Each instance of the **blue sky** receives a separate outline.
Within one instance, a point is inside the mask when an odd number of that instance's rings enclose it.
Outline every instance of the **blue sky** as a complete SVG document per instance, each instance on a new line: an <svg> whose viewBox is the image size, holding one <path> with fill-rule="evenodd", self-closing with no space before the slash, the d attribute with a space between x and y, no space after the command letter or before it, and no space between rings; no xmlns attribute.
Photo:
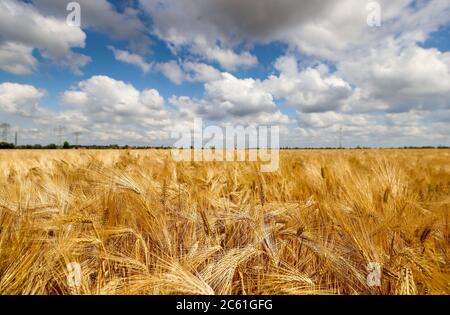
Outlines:
<svg viewBox="0 0 450 315"><path fill-rule="evenodd" d="M213 125L279 125L282 131L281 145L307 147L336 146L339 129L343 129L344 145L390 146L447 144L450 118L450 4L445 0L379 2L382 25L371 28L366 21L368 14L365 1L260 1L257 10L251 1L244 3L223 0L165 1L148 0L132 1L80 1L81 24L78 28L67 24L66 1L39 0L29 1L1 0L0 24L0 122L7 122L20 132L22 143L56 142L52 126L65 125L65 137L72 141L74 131L82 131L84 143L172 144L170 133L190 125L196 116Z"/></svg>

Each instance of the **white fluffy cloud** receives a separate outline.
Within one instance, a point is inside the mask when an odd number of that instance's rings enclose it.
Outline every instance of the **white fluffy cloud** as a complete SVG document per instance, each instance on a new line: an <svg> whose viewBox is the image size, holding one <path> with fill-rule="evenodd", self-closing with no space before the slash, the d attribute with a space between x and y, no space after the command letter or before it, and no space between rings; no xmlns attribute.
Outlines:
<svg viewBox="0 0 450 315"><path fill-rule="evenodd" d="M220 80L209 82L205 84L205 93L208 100L215 104L219 108L214 108L214 110L223 111L235 116L243 116L255 113L267 111L273 111L276 107L272 95L263 89L260 82L251 78L245 79L239 79L228 73L223 73Z"/></svg>
<svg viewBox="0 0 450 315"><path fill-rule="evenodd" d="M46 92L38 89L33 86L29 85L25 85L14 83L7 82L0 84L0 112L22 116L32 117L41 111L38 105L41 98L45 96Z"/></svg>
<svg viewBox="0 0 450 315"><path fill-rule="evenodd" d="M4 42L0 44L0 69L14 74L21 75L29 74L33 72L37 65L37 60L32 56L33 48L25 45L12 42Z"/></svg>
<svg viewBox="0 0 450 315"><path fill-rule="evenodd" d="M31 85L14 83L8 82L0 83L0 123L8 122L15 132L20 130L20 139L22 144L25 143L44 141L48 143L51 135L49 131L53 129L51 122L56 120L56 113L50 110L41 104L42 99L47 95L47 91L35 87ZM7 141L13 141L10 137Z"/></svg>
<svg viewBox="0 0 450 315"><path fill-rule="evenodd" d="M162 63L155 63L154 66L155 70L159 71L171 81L176 84L180 84L184 82L207 82L217 80L221 78L221 74L218 70L211 66L203 63L193 62L189 61L183 62L181 64L174 60L168 62Z"/></svg>
<svg viewBox="0 0 450 315"><path fill-rule="evenodd" d="M69 1L35 0L28 2L12 0L2 0L0 4L0 69L15 74L23 75L28 74L36 70L38 62L33 54L36 50L45 59L49 60L53 63L66 67L76 74L81 75L83 69L92 59L84 54L74 52L73 48L85 48L86 35L82 29L90 29L104 33L116 40L127 40L132 50L142 53L148 53L150 49L150 42L147 29L139 17L139 11L129 7L118 13L108 0L91 1L83 0L77 1L81 8L81 28L68 25L66 19L68 12L66 8ZM145 63L140 63L135 54L125 55L125 51L115 51L118 59L140 65L146 72L148 67Z"/></svg>
<svg viewBox="0 0 450 315"><path fill-rule="evenodd" d="M450 104L450 53L442 53L435 49L426 49L413 45L402 49L392 42L365 56L341 61L338 65L338 74L358 87L360 96L352 105L352 110L360 110L407 111L411 109L426 109L431 110L441 108L448 108ZM373 104L377 101L378 105Z"/></svg>
<svg viewBox="0 0 450 315"><path fill-rule="evenodd" d="M175 106L185 119L191 119L195 117L201 117L207 120L222 123L249 124L249 125L262 124L285 124L289 123L289 118L278 109L271 94L264 89L262 83L258 80L250 78L240 79L229 73L222 73L220 78L205 83L205 93L202 99L195 99L185 96L178 97L174 96L169 101Z"/></svg>
<svg viewBox="0 0 450 315"><path fill-rule="evenodd" d="M87 80L79 82L75 89L65 92L62 98L64 103L70 105L75 109L79 110L85 115L91 117L91 121L101 123L124 124L131 124L135 123L151 127L151 126L167 124L170 116L168 112L164 107L164 99L160 96L159 92L153 89L148 89L140 91L130 84L104 76L94 76Z"/></svg>
<svg viewBox="0 0 450 315"><path fill-rule="evenodd" d="M207 121L222 125L231 123L246 125L269 124L289 124L289 118L278 110L273 102L271 95L263 90L260 82L252 79L239 79L225 72L220 79L207 83L208 88L203 99L198 100L187 97L171 97L170 102L171 106L167 106L164 99L157 90L151 88L140 90L128 83L105 76L94 76L86 80L81 81L75 86L61 95L61 102L65 107L50 109L40 103L47 92L33 86L13 83L4 83L0 85L0 112L10 117L23 118L20 123L30 129L42 130L41 139L46 138L50 143L56 139L51 131L55 125L63 125L67 132L82 131L95 141L119 141L123 143L151 143L158 140L170 143L169 137L172 130L192 122L195 117L200 117Z"/></svg>
<svg viewBox="0 0 450 315"><path fill-rule="evenodd" d="M37 62L32 53L34 49L37 49L43 57L60 64L67 66L77 74L82 73L80 69L90 61L89 57L72 51L72 48L84 48L86 35L80 28L70 26L66 24L65 20L55 18L51 16L44 16L32 5L24 2L8 0L3 0L0 4L0 68L7 71L17 74L26 74L32 72L35 67Z"/></svg>
<svg viewBox="0 0 450 315"><path fill-rule="evenodd" d="M357 0L318 0L314 1L304 0L282 0L278 1L266 0L251 1L225 0L210 1L206 0L185 1L167 0L162 2L158 0L140 0L142 6L151 15L155 25L155 33L175 47L187 46L194 52L219 62L225 67L236 66L234 59L239 60L241 64L253 65L256 60L252 60L250 54L238 55L232 50L242 44L267 43L275 41L282 41L304 53L333 60L362 47L370 46L375 42L380 42L388 37L397 38L404 43L424 40L428 34L449 21L450 9L447 0L416 1L410 0L400 0L396 1L380 0L383 27L374 29L367 25L368 12L366 6L368 2ZM227 59L232 61L228 66Z"/></svg>
<svg viewBox="0 0 450 315"><path fill-rule="evenodd" d="M432 112L411 110L410 112L386 114L374 113L369 113L349 114L333 112L313 113L298 113L298 126L291 135L291 142L298 146L337 146L340 136L344 147L360 145L362 146L389 147L401 146L407 144L422 146L433 144L434 145L445 145L446 137L450 131L449 126L442 123L434 122L430 123Z"/></svg>
<svg viewBox="0 0 450 315"><path fill-rule="evenodd" d="M207 60L211 61L215 61L219 63L224 69L229 70L235 70L238 68L243 67L243 68L255 66L258 63L257 58L246 51L245 52L237 53L233 50L229 48L209 44L202 39L198 39L194 41L192 49L193 52L201 56L204 56Z"/></svg>
<svg viewBox="0 0 450 315"><path fill-rule="evenodd" d="M108 50L109 48L113 53L116 60L133 65L134 65L140 68L144 73L148 73L151 70L152 66L151 64L146 62L143 57L137 54L129 52L125 50L123 50L117 49L111 46L108 46Z"/></svg>
<svg viewBox="0 0 450 315"><path fill-rule="evenodd" d="M229 40L228 35L225 38L223 31L222 26L215 22L220 20L222 14L220 10L211 10L214 1L168 1L162 2L150 0L146 1L140 1L142 6L147 13L150 14L154 23L154 33L161 38L169 43L174 52L184 47L188 47L192 53L203 57L205 60L218 62L223 68L230 71L242 67L250 67L256 65L257 59L247 51L237 52Z"/></svg>
<svg viewBox="0 0 450 315"><path fill-rule="evenodd" d="M185 77L185 75L183 71L177 62L173 60L168 62L156 64L155 67L156 70L159 71L171 81L175 83L176 84L180 84L184 81Z"/></svg>
<svg viewBox="0 0 450 315"><path fill-rule="evenodd" d="M123 12L118 12L111 3L106 0L77 0L76 2L80 4L81 12L81 27L84 29L91 29L105 34L116 40L124 40L129 41L130 46L133 50L141 53L145 53L149 51L149 47L150 41L147 34L147 29L143 22L139 19L139 11L131 7L126 6ZM67 14L66 7L70 0L31 0L39 11L65 20Z"/></svg>
<svg viewBox="0 0 450 315"><path fill-rule="evenodd" d="M131 84L105 76L94 76L77 84L73 89L64 92L61 97L63 107L51 108L41 103L47 92L33 86L8 82L0 84L0 115L12 124L21 128L21 137L25 141L50 143L58 140L52 128L57 125L64 126L65 137L69 137L73 131L82 131L85 135L89 135L90 143L117 141L121 143L146 143L162 141L169 139L171 128L176 125L178 114L165 106L165 100L156 89L148 89L138 90Z"/></svg>
<svg viewBox="0 0 450 315"><path fill-rule="evenodd" d="M276 61L275 68L280 72L279 76L272 75L263 83L266 89L279 98L283 98L287 100L287 104L306 112L317 112L333 110L339 110L343 104L352 95L352 88L348 83L336 75L330 74L327 66L321 64L314 68L309 67L299 72L296 58L291 56L283 56Z"/></svg>
<svg viewBox="0 0 450 315"><path fill-rule="evenodd" d="M221 75L220 71L209 65L203 63L193 62L183 62L183 68L187 75L187 80L191 82L206 82L213 81L219 79Z"/></svg>
<svg viewBox="0 0 450 315"><path fill-rule="evenodd" d="M116 48L112 46L108 46L108 49L112 51L115 59L118 61L130 64L138 67L145 73L152 71L160 72L172 82L178 85L184 82L206 82L219 79L221 75L220 71L208 64L190 61L185 61L181 62L174 60L166 62L146 62L144 57L138 54Z"/></svg>

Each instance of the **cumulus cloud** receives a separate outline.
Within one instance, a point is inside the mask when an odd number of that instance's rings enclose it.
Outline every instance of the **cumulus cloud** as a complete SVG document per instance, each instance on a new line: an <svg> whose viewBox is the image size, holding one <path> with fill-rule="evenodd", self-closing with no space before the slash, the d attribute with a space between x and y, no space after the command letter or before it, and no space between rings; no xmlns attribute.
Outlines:
<svg viewBox="0 0 450 315"><path fill-rule="evenodd" d="M194 43L192 49L193 52L199 55L204 56L207 60L211 61L215 61L219 63L224 69L229 70L235 70L240 67L245 68L251 67L257 65L257 58L246 51L245 52L237 53L231 49L209 44L205 41L201 39L194 40Z"/></svg>
<svg viewBox="0 0 450 315"><path fill-rule="evenodd" d="M343 60L338 64L338 73L350 82L358 86L360 97L353 102L352 109L394 111L407 111L411 109L427 109L448 108L450 104L450 53L443 53L435 49L425 49L414 45L404 48L399 47L393 42L363 57ZM379 106L368 106L377 100Z"/></svg>
<svg viewBox="0 0 450 315"><path fill-rule="evenodd" d="M52 130L55 125L61 125L65 127L65 132L83 131L94 142L120 140L120 143L150 143L154 140L163 141L169 139L171 129L176 123L178 114L166 106L164 99L157 90L151 88L140 90L128 83L105 76L94 76L86 80L80 82L70 90L64 92L61 97L62 106L57 108L51 108L41 103L47 92L30 85L7 82L0 84L0 115L16 126L21 126L22 133L31 141L37 140L49 142L54 142L56 137ZM24 132L31 129L39 131L39 137L34 138Z"/></svg>
<svg viewBox="0 0 450 315"><path fill-rule="evenodd" d="M172 60L167 62L146 62L144 57L138 54L130 52L126 50L121 50L109 45L108 49L112 51L115 59L118 61L133 65L138 67L145 73L152 71L160 72L172 82L178 85L184 82L206 82L218 79L221 75L220 71L208 64L190 61L184 61L180 62L176 60Z"/></svg>
<svg viewBox="0 0 450 315"><path fill-rule="evenodd" d="M64 103L72 106L87 116L91 117L91 121L97 123L128 124L138 123L144 126L151 126L167 124L170 116L168 111L164 107L164 100L157 90L151 89L139 91L131 84L105 76L94 76L89 79L78 83L77 87L72 90L64 92L62 99Z"/></svg>
<svg viewBox="0 0 450 315"><path fill-rule="evenodd" d="M297 61L295 57L291 56L283 56L276 61L275 68L280 72L279 76L271 75L263 84L266 89L279 98L285 98L288 104L306 112L317 112L333 110L339 110L343 104L352 94L352 89L350 85L340 77L329 73L327 66L321 64L313 68L309 67L301 71L298 70Z"/></svg>
<svg viewBox="0 0 450 315"><path fill-rule="evenodd" d="M406 144L411 144L419 146L424 145L444 145L449 128L435 121L430 123L432 120L430 116L431 112L413 110L409 112L385 114L375 113L368 113L350 114L333 112L311 113L307 113L297 112L298 126L285 141L291 141L290 143L299 146L311 146L315 147L326 146L337 146L340 136L344 147L356 145L378 147L389 147L402 146Z"/></svg>
<svg viewBox="0 0 450 315"><path fill-rule="evenodd" d="M81 28L86 29L91 29L105 34L116 40L128 40L133 51L143 53L149 52L151 42L148 36L146 27L139 17L139 10L129 6L126 6L123 12L118 12L114 6L106 0L76 0L80 4L81 12ZM33 4L39 11L65 20L68 12L66 10L67 4L72 1L66 0L59 1L49 0L32 0Z"/></svg>
<svg viewBox="0 0 450 315"><path fill-rule="evenodd" d="M199 100L186 97L170 97L170 107L157 90L151 88L139 90L129 83L106 76L94 76L86 80L81 81L72 88L61 95L62 108L52 109L40 104L46 92L33 86L14 83L4 83L0 85L0 111L12 117L23 117L21 124L44 131L46 137L50 139L55 136L48 132L55 125L61 124L69 131L83 131L97 141L106 141L121 140L121 143L148 143L154 140L169 141L170 132L178 127L191 123L196 116L223 126L230 123L246 125L271 124L289 124L289 118L277 109L270 95L260 87L260 82L250 79L239 79L225 72L220 79L207 83L208 87L203 98ZM249 103L251 111L247 107Z"/></svg>
<svg viewBox="0 0 450 315"><path fill-rule="evenodd" d="M250 67L256 65L258 59L247 51L237 52L229 39L229 34L225 34L221 28L223 26L216 22L220 20L221 14L220 8L215 8L214 5L218 1L166 1L162 3L158 1L149 0L151 1L140 1L141 5L152 18L154 25L154 33L162 39L168 42L174 51L184 47L188 47L192 53L201 56L206 60L218 62L225 70L234 70L240 67ZM229 27L230 33L233 31Z"/></svg>
<svg viewBox="0 0 450 315"><path fill-rule="evenodd" d="M250 41L258 40L263 41L270 41L300 23L299 21L311 19L323 10L329 1L309 1L283 0L275 2L270 0L250 1L227 0L207 1L209 0L180 1L170 0L162 2L155 0L140 0L142 7L153 16L155 26L155 30L157 34L175 45L191 44L200 39L209 44L218 41L231 45L245 40Z"/></svg>
<svg viewBox="0 0 450 315"><path fill-rule="evenodd" d="M181 84L184 82L207 82L216 80L221 77L221 73L216 69L212 66L202 63L187 61L180 63L174 60L162 63L154 63L154 70L159 71L171 81L176 84Z"/></svg>
<svg viewBox="0 0 450 315"><path fill-rule="evenodd" d="M232 115L239 116L243 116L254 113L266 111L273 111L276 107L272 95L263 89L259 81L250 78L244 79L239 79L228 73L223 73L220 80L209 82L205 84L205 92L207 99L216 104L220 108L215 108L215 110L222 110Z"/></svg>
<svg viewBox="0 0 450 315"><path fill-rule="evenodd" d="M187 81L194 82L207 82L216 80L221 77L221 73L215 68L209 65L203 63L193 62L183 62L183 68L187 75Z"/></svg>
<svg viewBox="0 0 450 315"><path fill-rule="evenodd" d="M144 73L148 73L151 70L152 66L151 64L146 62L143 57L137 54L128 52L129 51L117 49L112 46L108 46L108 50L109 48L113 53L116 60L133 65L134 65L140 68Z"/></svg>
<svg viewBox="0 0 450 315"><path fill-rule="evenodd" d="M172 61L161 63L155 65L155 69L159 71L171 81L175 83L176 84L180 84L184 81L185 77L185 75L183 71L176 61L172 60Z"/></svg>
<svg viewBox="0 0 450 315"><path fill-rule="evenodd" d="M51 136L50 131L52 127L51 122L55 121L57 114L41 104L42 99L48 94L44 89L37 88L31 85L8 82L0 83L0 111L1 123L8 122L16 131L20 129L20 137L21 141L27 141L27 143L45 140L48 143ZM6 140L12 141L11 138Z"/></svg>
<svg viewBox="0 0 450 315"><path fill-rule="evenodd" d="M224 127L228 125L256 126L261 125L277 125L286 128L291 121L288 116L277 109L270 111L262 111L256 112L250 115L234 115L226 111L226 109L220 108L220 104L211 103L213 102L207 98L199 99L195 99L185 96L173 96L168 100L177 110L179 113L179 118L178 123L182 126L193 122L194 118L201 118L209 124L218 125ZM177 129L177 126L172 127Z"/></svg>
<svg viewBox="0 0 450 315"><path fill-rule="evenodd" d="M74 52L71 48L84 48L86 35L80 28L70 26L66 24L65 20L55 18L55 17L42 15L35 7L28 3L9 0L5 0L0 3L0 68L7 71L17 74L29 74L35 67L37 62L32 53L34 49L37 49L43 57L57 63L67 66L77 74L82 73L80 69L86 65L91 59L87 56Z"/></svg>
<svg viewBox="0 0 450 315"><path fill-rule="evenodd" d="M0 44L0 69L4 71L19 75L23 75L32 73L36 67L38 62L33 55L33 48L28 46L12 42L4 42Z"/></svg>
<svg viewBox="0 0 450 315"><path fill-rule="evenodd" d="M207 120L222 123L228 122L231 123L249 124L253 125L258 124L285 124L289 123L289 118L278 109L271 94L264 89L262 84L259 80L255 80L251 78L240 79L229 73L222 73L220 78L206 83L204 87L205 91L203 98L199 99L195 99L185 96L178 97L174 96L169 100L180 112L187 119L191 119L194 117L201 117Z"/></svg>
<svg viewBox="0 0 450 315"><path fill-rule="evenodd" d="M253 1L223 0L210 1L206 0L183 1L167 0L163 2L156 0L140 0L142 6L151 15L155 25L156 34L176 47L186 46L210 59L219 41L224 49L233 49L241 44L268 43L274 41L282 41L300 50L301 52L334 60L345 54L362 47L366 47L388 37L396 37L403 42L422 41L428 34L449 21L450 11L448 3L444 0L432 0L427 2L408 0L391 1L387 0L379 0L382 11L382 19L383 27L375 30L367 26L367 17L369 13L366 9L367 2L358 0L319 0L315 1L303 0L282 0L278 1L266 0Z"/></svg>
<svg viewBox="0 0 450 315"><path fill-rule="evenodd" d="M32 117L41 111L41 109L38 104L40 99L46 95L46 92L44 90L40 90L31 85L26 85L14 83L6 82L1 84L0 85L0 112L22 116Z"/></svg>

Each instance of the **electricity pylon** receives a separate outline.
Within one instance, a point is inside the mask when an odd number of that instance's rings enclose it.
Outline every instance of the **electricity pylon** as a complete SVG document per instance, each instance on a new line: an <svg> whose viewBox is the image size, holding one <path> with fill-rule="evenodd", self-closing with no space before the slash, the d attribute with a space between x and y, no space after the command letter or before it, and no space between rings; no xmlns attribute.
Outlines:
<svg viewBox="0 0 450 315"><path fill-rule="evenodd" d="M60 125L54 128L54 129L57 134L59 145L61 148L62 144L62 140L63 132L65 129L66 128Z"/></svg>
<svg viewBox="0 0 450 315"><path fill-rule="evenodd" d="M77 148L79 144L79 136L83 133L79 132L73 132L74 137L75 135L75 141L76 139L75 144Z"/></svg>

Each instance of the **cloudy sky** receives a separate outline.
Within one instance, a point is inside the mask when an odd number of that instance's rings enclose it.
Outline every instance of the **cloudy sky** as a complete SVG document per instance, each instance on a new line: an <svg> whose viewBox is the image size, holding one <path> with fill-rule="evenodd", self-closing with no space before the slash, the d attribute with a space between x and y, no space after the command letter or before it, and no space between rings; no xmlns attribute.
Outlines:
<svg viewBox="0 0 450 315"><path fill-rule="evenodd" d="M64 126L64 139L74 142L73 132L82 132L80 143L153 145L174 143L169 134L190 124L196 116L204 119L206 125L278 125L281 129L281 145L306 147L337 146L341 127L344 146L450 145L450 47L450 2L446 0L378 0L381 11L381 26L373 25L374 7L363 0L126 0L78 0L81 10L81 26L67 24L67 0L0 0L0 123L6 122L19 132L19 144L57 142L55 126Z"/></svg>

